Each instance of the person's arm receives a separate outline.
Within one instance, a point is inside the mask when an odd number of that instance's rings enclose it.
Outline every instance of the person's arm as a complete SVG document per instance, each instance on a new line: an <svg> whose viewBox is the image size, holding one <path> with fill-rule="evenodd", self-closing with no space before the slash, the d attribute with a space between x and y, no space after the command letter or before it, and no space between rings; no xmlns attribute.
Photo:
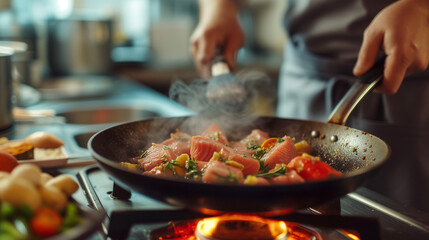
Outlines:
<svg viewBox="0 0 429 240"><path fill-rule="evenodd" d="M197 69L202 76L207 78L210 77L210 72L209 67L217 48L221 49L222 53L231 69L234 69L235 65L235 59L237 51L241 48L244 42L244 34L238 20L238 12L242 1L238 0L199 0L199 5L200 9L199 14L199 22L190 39L191 47L191 52L195 62Z"/></svg>
<svg viewBox="0 0 429 240"><path fill-rule="evenodd" d="M385 63L383 86L378 87L376 91L382 93L393 94L397 92L402 82L404 77L412 73L425 70L428 66L429 60L429 0L400 0L384 8L373 20L365 31L363 41L354 71L355 76L359 76L363 74L372 67L380 50L383 50L387 57Z"/></svg>

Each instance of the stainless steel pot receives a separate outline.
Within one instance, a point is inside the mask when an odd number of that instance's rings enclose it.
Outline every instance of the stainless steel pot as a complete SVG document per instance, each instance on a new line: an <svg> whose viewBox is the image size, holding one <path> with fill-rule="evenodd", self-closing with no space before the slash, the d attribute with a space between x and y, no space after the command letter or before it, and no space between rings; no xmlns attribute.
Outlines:
<svg viewBox="0 0 429 240"><path fill-rule="evenodd" d="M0 131L8 128L13 125L12 108L12 98L13 94L12 79L12 57L14 53L13 48L4 47L0 47Z"/></svg>
<svg viewBox="0 0 429 240"><path fill-rule="evenodd" d="M109 74L111 70L111 57L110 57L112 41L112 21L109 19L94 19L72 18L66 19L52 19L48 21L48 60L52 76L76 75L103 74Z"/></svg>

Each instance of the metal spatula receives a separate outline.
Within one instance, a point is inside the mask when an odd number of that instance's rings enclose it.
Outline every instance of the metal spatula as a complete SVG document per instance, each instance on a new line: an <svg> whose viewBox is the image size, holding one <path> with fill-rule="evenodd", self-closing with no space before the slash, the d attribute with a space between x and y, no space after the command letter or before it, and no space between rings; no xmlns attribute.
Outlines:
<svg viewBox="0 0 429 240"><path fill-rule="evenodd" d="M209 81L207 88L206 96L210 101L214 103L227 104L242 104L246 100L247 92L243 86L230 71L229 67L224 57L218 54L213 61L211 67L211 71L212 77Z"/></svg>

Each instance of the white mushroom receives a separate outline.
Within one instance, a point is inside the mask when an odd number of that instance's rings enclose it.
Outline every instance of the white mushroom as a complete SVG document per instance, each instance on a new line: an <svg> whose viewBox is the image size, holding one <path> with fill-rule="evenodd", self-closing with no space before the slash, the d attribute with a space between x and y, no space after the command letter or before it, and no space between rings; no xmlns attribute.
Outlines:
<svg viewBox="0 0 429 240"><path fill-rule="evenodd" d="M41 170L38 166L31 164L21 164L14 168L15 169L11 172L10 177L13 179L24 179L30 182L35 185L39 185L40 184L41 174Z"/></svg>
<svg viewBox="0 0 429 240"><path fill-rule="evenodd" d="M33 184L28 181L24 179L17 179L7 178L0 181L0 191L1 201L7 202L16 207L21 207L27 204L32 210L36 210L41 204L41 198L36 188Z"/></svg>
<svg viewBox="0 0 429 240"><path fill-rule="evenodd" d="M58 211L62 211L65 207L67 204L68 200L66 195L59 189L55 187L51 186L42 186L39 188L39 192L42 200L42 204L47 206L53 208Z"/></svg>
<svg viewBox="0 0 429 240"><path fill-rule="evenodd" d="M53 186L59 189L63 192L68 196L72 195L72 194L78 190L79 186L77 182L70 176L68 175L62 174L53 178L46 183L46 186Z"/></svg>

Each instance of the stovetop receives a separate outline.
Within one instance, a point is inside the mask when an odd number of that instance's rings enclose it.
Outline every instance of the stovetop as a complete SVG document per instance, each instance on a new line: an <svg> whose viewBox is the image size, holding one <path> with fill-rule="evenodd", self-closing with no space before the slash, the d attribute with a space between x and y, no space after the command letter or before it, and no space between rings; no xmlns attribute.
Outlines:
<svg viewBox="0 0 429 240"><path fill-rule="evenodd" d="M338 229L348 229L359 232L361 239L377 239L379 235L381 239L429 239L429 218L427 214L401 206L365 188L361 188L333 203L317 208L303 210L293 214L276 217L276 219L302 223L304 227L319 233L317 237L307 239L353 239L344 235L346 234ZM138 193L130 192L116 185L110 177L96 166L91 166L79 172L77 177L86 197L89 206L105 213L106 217L100 236L101 239L154 239L153 234L155 230L167 226L173 222L177 224L183 221L206 217L205 215L193 212L166 204L150 198ZM313 214L321 210L326 209L328 205L328 214ZM338 214L332 214L332 209L337 209Z"/></svg>

